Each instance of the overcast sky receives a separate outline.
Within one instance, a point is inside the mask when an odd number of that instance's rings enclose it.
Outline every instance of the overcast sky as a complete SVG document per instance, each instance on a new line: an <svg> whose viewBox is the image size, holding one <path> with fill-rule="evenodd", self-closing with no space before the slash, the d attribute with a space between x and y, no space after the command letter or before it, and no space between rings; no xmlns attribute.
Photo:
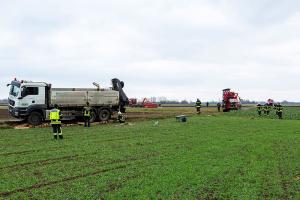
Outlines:
<svg viewBox="0 0 300 200"><path fill-rule="evenodd" d="M300 102L300 1L296 0L139 0L28 0L0 0L0 98L7 98L8 92L6 85L13 78L49 82L55 87L92 87L92 82L96 81L103 87L110 87L110 79L117 77L125 82L125 91L129 97L140 97L163 96L172 99L181 99L194 100L198 98L204 101L221 99L221 89L229 87L240 93L241 98L255 100L266 100L273 97L275 101L287 100Z"/></svg>

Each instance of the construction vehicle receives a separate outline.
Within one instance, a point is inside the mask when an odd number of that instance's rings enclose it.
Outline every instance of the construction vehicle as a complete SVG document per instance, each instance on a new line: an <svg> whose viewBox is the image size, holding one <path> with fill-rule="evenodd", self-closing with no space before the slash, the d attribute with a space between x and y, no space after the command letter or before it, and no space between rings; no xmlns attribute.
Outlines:
<svg viewBox="0 0 300 200"><path fill-rule="evenodd" d="M130 98L129 101L129 105L128 103L129 107L138 107L138 103L136 98Z"/></svg>
<svg viewBox="0 0 300 200"><path fill-rule="evenodd" d="M223 97L222 104L223 112L229 112L231 110L237 110L241 108L241 104L239 94L234 92L229 88L223 90Z"/></svg>
<svg viewBox="0 0 300 200"><path fill-rule="evenodd" d="M136 98L130 98L129 101L129 106L131 107L135 107L150 108L155 108L159 107L159 104L152 102L148 99L147 98L143 98L143 100L139 102Z"/></svg>
<svg viewBox="0 0 300 200"><path fill-rule="evenodd" d="M88 101L92 108L91 115L91 123L97 120L106 121L110 119L112 114L118 111L125 112L125 107L128 103L128 99L123 90L124 84L125 83L116 78L111 80L113 86L107 89L102 89L98 84L93 83L97 88L52 88L51 84L43 82L19 81L16 79L9 84L10 88L8 101L10 115L16 118L27 120L30 125L38 125L49 119L49 113L56 103L57 104L63 116L62 120L71 120L82 117L83 113L81 112Z"/></svg>
<svg viewBox="0 0 300 200"><path fill-rule="evenodd" d="M147 108L157 108L160 106L158 104L150 101L149 99L145 98L144 98L142 102L142 107Z"/></svg>

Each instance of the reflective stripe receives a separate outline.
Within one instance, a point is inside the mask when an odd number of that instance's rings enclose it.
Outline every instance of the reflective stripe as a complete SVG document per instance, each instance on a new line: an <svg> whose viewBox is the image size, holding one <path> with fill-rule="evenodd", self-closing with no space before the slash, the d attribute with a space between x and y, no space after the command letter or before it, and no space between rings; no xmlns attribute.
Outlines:
<svg viewBox="0 0 300 200"><path fill-rule="evenodd" d="M51 124L61 124L61 121L57 120L51 120Z"/></svg>
<svg viewBox="0 0 300 200"><path fill-rule="evenodd" d="M87 106L86 105L83 109L83 115L86 117L90 117L91 115L91 107Z"/></svg>
<svg viewBox="0 0 300 200"><path fill-rule="evenodd" d="M85 110L84 112L84 116L86 116L90 117L90 113L92 113L88 110Z"/></svg>

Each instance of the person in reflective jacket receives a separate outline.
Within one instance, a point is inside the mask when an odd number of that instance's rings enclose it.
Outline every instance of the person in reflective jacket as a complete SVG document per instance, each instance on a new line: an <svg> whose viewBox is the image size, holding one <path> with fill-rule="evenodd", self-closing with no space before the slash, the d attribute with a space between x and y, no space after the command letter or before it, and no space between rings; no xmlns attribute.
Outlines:
<svg viewBox="0 0 300 200"><path fill-rule="evenodd" d="M63 139L63 135L61 125L61 119L62 115L59 109L58 110L58 106L59 105L55 104L53 109L50 112L50 116L51 124L53 131L54 139L57 139L59 135L59 139Z"/></svg>
<svg viewBox="0 0 300 200"><path fill-rule="evenodd" d="M283 108L281 104L279 103L277 106L277 114L279 119L283 119Z"/></svg>
<svg viewBox="0 0 300 200"><path fill-rule="evenodd" d="M201 110L201 102L198 98L195 105L197 113L198 114L202 113L201 112L200 108Z"/></svg>
<svg viewBox="0 0 300 200"><path fill-rule="evenodd" d="M89 106L89 102L86 102L86 106L83 108L84 122L84 127L90 127L91 111L91 107Z"/></svg>
<svg viewBox="0 0 300 200"><path fill-rule="evenodd" d="M117 119L119 123L125 123L125 118L122 112L119 111L118 114Z"/></svg>
<svg viewBox="0 0 300 200"><path fill-rule="evenodd" d="M261 104L257 104L257 111L259 116L261 116L261 111L262 113L263 108Z"/></svg>

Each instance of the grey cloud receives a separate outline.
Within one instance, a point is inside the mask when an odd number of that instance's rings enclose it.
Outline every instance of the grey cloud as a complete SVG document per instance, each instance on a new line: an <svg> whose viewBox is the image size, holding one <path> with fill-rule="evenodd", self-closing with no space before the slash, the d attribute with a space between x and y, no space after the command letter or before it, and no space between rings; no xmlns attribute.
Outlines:
<svg viewBox="0 0 300 200"><path fill-rule="evenodd" d="M118 77L126 82L128 96L166 96L179 99L193 99L199 96L207 100L220 98L220 90L226 87L232 87L240 92L246 99L266 99L269 95L279 99L300 100L300 95L290 92L297 89L297 78L300 74L298 67L300 48L298 20L300 20L298 1L244 0L218 0L214 1L206 0L172 1L146 0L142 1L134 0L124 1L118 0L108 1L84 0L66 1L52 0L46 1L30 0L25 2L15 1L0 1L0 12L6 17L0 19L0 61L1 77L0 97L7 97L7 89L4 85L12 76L33 80L51 82L58 87L87 87L95 80L107 87L111 78Z"/></svg>

